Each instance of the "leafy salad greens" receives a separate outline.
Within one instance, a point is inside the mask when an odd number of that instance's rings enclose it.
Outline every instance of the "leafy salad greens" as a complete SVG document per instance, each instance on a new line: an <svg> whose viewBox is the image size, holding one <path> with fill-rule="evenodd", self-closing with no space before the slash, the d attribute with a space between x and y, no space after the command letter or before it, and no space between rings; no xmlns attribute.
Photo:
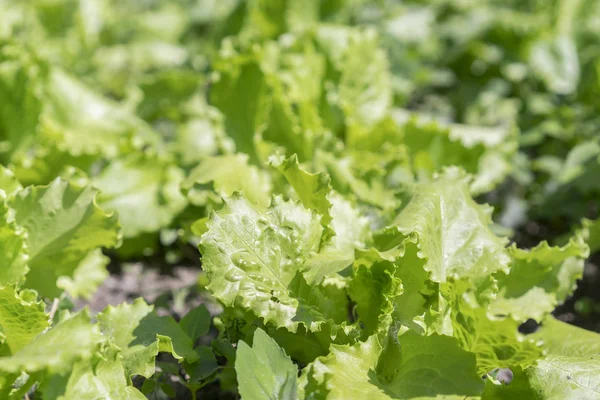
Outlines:
<svg viewBox="0 0 600 400"><path fill-rule="evenodd" d="M586 259L600 249L599 182L600 4L595 0L517 1L215 0L34 0L26 2L0 1L0 259L0 398L85 399L233 398L254 399L596 399L600 390L600 335L554 319L552 311L567 300L582 277ZM143 299L108 307L96 315L74 306L74 299L90 299L107 277L111 260L143 259L175 244L198 247L207 290L222 311L217 315L202 304L182 316L165 315ZM533 244L519 237L530 221L538 221L543 231L532 234ZM541 325L535 333L523 334L518 327L531 319ZM510 383L501 377L510 368ZM173 381L188 392L176 391Z"/></svg>

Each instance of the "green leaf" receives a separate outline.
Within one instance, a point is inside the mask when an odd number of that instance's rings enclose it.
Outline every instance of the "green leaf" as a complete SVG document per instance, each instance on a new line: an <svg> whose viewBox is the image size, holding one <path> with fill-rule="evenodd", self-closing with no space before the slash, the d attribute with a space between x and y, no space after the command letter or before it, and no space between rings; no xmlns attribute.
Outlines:
<svg viewBox="0 0 600 400"><path fill-rule="evenodd" d="M583 219L582 223L584 230L584 237L587 243L590 248L590 253L592 254L600 250L600 219L593 220Z"/></svg>
<svg viewBox="0 0 600 400"><path fill-rule="evenodd" d="M304 275L309 284L321 282L324 278L332 276L350 266L354 259L354 250L358 248L364 248L370 239L369 221L348 201L338 194L332 191L329 196L329 201L332 205L329 211L331 221L328 227L332 235L327 242L323 244L319 253L313 256L307 262L306 266L307 270Z"/></svg>
<svg viewBox="0 0 600 400"><path fill-rule="evenodd" d="M533 389L542 395L542 399L592 399L598 396L600 392L600 362L590 356L582 357L575 357L550 355L539 361L537 365L528 371L528 375Z"/></svg>
<svg viewBox="0 0 600 400"><path fill-rule="evenodd" d="M131 305L127 304L122 304L116 307L109 306L101 313L97 317L100 328L104 336L121 349L126 376L141 375L149 379L154 374L155 368L155 358L158 353L158 342L155 335L148 343L137 340L140 333L138 329L142 319L149 315L153 311L153 307L148 305L141 299L137 299Z"/></svg>
<svg viewBox="0 0 600 400"><path fill-rule="evenodd" d="M263 106L259 98L265 89L264 76L258 64L254 60L249 61L236 55L224 57L215 61L215 70L220 73L219 78L213 85L210 92L210 102L222 112L225 118L225 131L233 139L237 151L248 155L252 164L258 164L258 158L254 143L254 137L260 121L259 115Z"/></svg>
<svg viewBox="0 0 600 400"><path fill-rule="evenodd" d="M38 335L50 326L48 315L44 312L45 308L43 301L36 301L37 293L23 292L19 293L14 286L7 286L0 289L0 326L6 342L11 353L13 354L25 347Z"/></svg>
<svg viewBox="0 0 600 400"><path fill-rule="evenodd" d="M36 289L42 296L57 297L61 292L56 286L57 279L62 276L71 277L90 252L101 247L116 247L120 241L120 231L116 215L106 213L94 202L98 191L89 186L81 187L58 178L47 186L31 186L18 193L9 203L15 213L15 222L27 232L27 245L30 271L27 277L27 286Z"/></svg>
<svg viewBox="0 0 600 400"><path fill-rule="evenodd" d="M158 135L142 120L138 118L124 107L101 96L64 71L54 68L49 75L45 94L43 112L41 119L41 130L44 138L56 144L58 149L73 156L92 155L101 155L108 158L114 158L125 149L132 149L137 139L137 147L141 147L139 142L156 145L160 142Z"/></svg>
<svg viewBox="0 0 600 400"><path fill-rule="evenodd" d="M551 317L546 317L538 331L531 335L532 339L541 342L547 354L534 365L524 370L518 368L513 370L515 375L510 385L495 385L488 381L483 400L498 400L519 398L515 396L522 396L536 400L583 399L595 399L600 391L600 360L597 356L600 351L600 335L559 321Z"/></svg>
<svg viewBox="0 0 600 400"><path fill-rule="evenodd" d="M324 124L323 113L319 108L323 91L322 83L326 70L326 60L323 54L319 53L311 42L303 41L292 48L277 46L272 43L267 44L261 66L268 89L268 96L264 96L266 110L264 112L265 124L256 146L262 159L270 158L275 153L283 153L290 157L295 153L301 162L310 162L316 148L327 147L332 139Z"/></svg>
<svg viewBox="0 0 600 400"><path fill-rule="evenodd" d="M155 359L158 352L169 352L177 359L192 362L196 361L198 356L194 350L192 341L172 317L159 317L151 306L147 305L141 298L136 300L131 304L122 304L116 307L108 306L97 318L102 332L108 339L122 350L123 364L128 377L135 375L141 375L148 378L154 374L155 368Z"/></svg>
<svg viewBox="0 0 600 400"><path fill-rule="evenodd" d="M287 8L285 14L286 24L291 32L303 32L315 26L319 20L320 2L316 0L310 0L302 4L294 2L290 2L286 4Z"/></svg>
<svg viewBox="0 0 600 400"><path fill-rule="evenodd" d="M162 391L166 396L170 398L174 398L176 395L175 389L168 383L164 382L159 384Z"/></svg>
<svg viewBox="0 0 600 400"><path fill-rule="evenodd" d="M552 174L550 182L546 184L550 191L556 190L556 186L565 185L576 180L581 177L591 170L590 164L595 164L600 154L600 144L595 141L587 141L573 147L566 156L564 160Z"/></svg>
<svg viewBox="0 0 600 400"><path fill-rule="evenodd" d="M530 57L530 62L533 72L537 74L550 90L558 94L571 94L576 90L580 77L580 68L578 54L576 45L570 36L558 36L549 40L540 40L532 45Z"/></svg>
<svg viewBox="0 0 600 400"><path fill-rule="evenodd" d="M508 384L499 383L499 384L493 382L489 379L487 380L482 400L504 400L523 399L540 400L544 399L539 392L534 391L530 384L529 379L524 370L521 367L511 368L513 375L512 381Z"/></svg>
<svg viewBox="0 0 600 400"><path fill-rule="evenodd" d="M272 206L265 212L258 211L252 204L238 195L234 195L221 210L213 214L208 224L208 231L201 237L200 248L203 258L203 266L211 283L206 287L226 306L239 305L253 312L266 321L295 332L301 322L310 330L318 330L325 317L310 302L306 303L296 297L296 290L304 291L304 279L299 275L302 271L304 262L318 250L323 230L318 217L312 212L292 202L284 202L281 198L275 197ZM308 295L313 292L309 288ZM318 285L314 290L319 291Z"/></svg>
<svg viewBox="0 0 600 400"><path fill-rule="evenodd" d="M110 275L105 267L109 264L110 259L102 254L102 250L98 249L89 253L77 266L73 273L73 277L67 276L60 276L57 280L57 287L61 288L74 298L82 297L80 298L90 299L94 294L98 288L105 280Z"/></svg>
<svg viewBox="0 0 600 400"><path fill-rule="evenodd" d="M279 345L293 360L301 365L310 363L320 356L327 355L330 344L333 342L347 343L350 335L344 336L344 331L329 329L324 329L318 332L307 332L306 329L300 329L294 333L288 331L283 328L276 329L270 326L265 326L264 328L269 336L276 341ZM332 306L340 307L338 304L332 304ZM247 335L246 340L248 340L250 335ZM341 307L348 307L346 305L342 305Z"/></svg>
<svg viewBox="0 0 600 400"><path fill-rule="evenodd" d="M140 88L143 92L143 98L137 106L137 114L146 120L153 121L165 117L172 119L182 118L181 114L187 114L192 107L190 103L194 101L193 108L194 113L201 114L200 108L201 100L193 95L198 91L203 89L204 77L201 72L184 69L173 69L169 70L157 71L150 75L140 79ZM193 140L187 143L194 147L187 149L180 148L189 158L193 157L192 152L198 150L198 146L193 146ZM209 130L212 130L211 121L206 121L208 125ZM215 115L214 110L206 110ZM154 48L160 52L159 45ZM199 152L203 152L202 148Z"/></svg>
<svg viewBox="0 0 600 400"><path fill-rule="evenodd" d="M95 158L90 156L75 157L58 150L55 143L43 141L40 137L40 140L35 142L28 148L26 152L19 152L12 154L11 161L11 167L20 181L25 184L43 185L47 184L57 177L62 176L64 171L72 167L78 168L81 170L89 170Z"/></svg>
<svg viewBox="0 0 600 400"><path fill-rule="evenodd" d="M367 29L363 31L348 30L347 47L343 48L343 53L339 60L332 58L340 72L339 93L339 102L346 115L348 125L371 126L381 120L389 110L392 100L392 93L391 76L389 70L389 64L386 54L378 45L378 37L375 29ZM319 39L324 36L317 34Z"/></svg>
<svg viewBox="0 0 600 400"><path fill-rule="evenodd" d="M236 355L235 349L231 343L227 340L222 338L217 338L211 342L211 346L214 352L218 355L222 356L226 358L228 362L234 362Z"/></svg>
<svg viewBox="0 0 600 400"><path fill-rule="evenodd" d="M25 230L12 221L10 216L11 210L3 201L0 205L0 262L3 266L0 269L0 285L15 283L21 282L23 278L30 269L27 267L28 255L26 242L27 238L27 234Z"/></svg>
<svg viewBox="0 0 600 400"><path fill-rule="evenodd" d="M381 327L384 331L388 328L390 321L385 319L393 312L392 300L403 292L401 281L393 276L394 266L390 261L381 258L374 249L357 256L353 269L353 275L348 287L349 296L356 304L359 321L364 327L364 334L372 334Z"/></svg>
<svg viewBox="0 0 600 400"><path fill-rule="evenodd" d="M324 251L330 250L345 253L349 253L358 248L364 248L371 238L369 220L355 207L347 200L333 191L328 198L332 205L330 210L331 218L330 226L334 233L334 235L331 239L330 243L326 244Z"/></svg>
<svg viewBox="0 0 600 400"><path fill-rule="evenodd" d="M193 165L200 161L205 157L215 155L223 145L220 143L225 141L225 134L221 114L215 109L206 105L203 101L201 110L203 111L202 115L187 122L179 126L175 143L171 145L173 150L180 158L183 166Z"/></svg>
<svg viewBox="0 0 600 400"><path fill-rule="evenodd" d="M322 216L322 222L325 227L331 221L330 210L332 205L328 197L331 191L329 176L325 173L312 174L307 172L300 167L297 156L293 155L288 158L273 156L269 159L270 164L279 170L285 177L288 182L294 189L303 205L307 208L313 210Z"/></svg>
<svg viewBox="0 0 600 400"><path fill-rule="evenodd" d="M580 328L558 320L551 316L549 316L542 322L542 326L532 335L532 338L543 342L543 346L550 354L583 357L594 357L594 355L600 353L600 334ZM566 336L571 340L563 340Z"/></svg>
<svg viewBox="0 0 600 400"><path fill-rule="evenodd" d="M4 166L0 166L0 189L4 191L5 195L7 198L11 197L19 191L22 190L22 186L15 176L14 172Z"/></svg>
<svg viewBox="0 0 600 400"><path fill-rule="evenodd" d="M118 212L123 229L123 237L132 238L141 234L155 231L167 227L184 208L186 204L185 198L180 191L180 185L183 179L183 172L173 164L158 157L147 153L133 153L123 158L115 160L97 177L93 181L93 185L102 191L97 200L104 208Z"/></svg>
<svg viewBox="0 0 600 400"><path fill-rule="evenodd" d="M212 183L211 191L224 198L230 197L235 192L241 192L251 202L262 207L268 207L271 195L271 183L267 173L252 165L248 165L248 156L244 154L236 154L234 155L228 155L208 157L204 158L190 173L188 177L184 180L182 186L185 190L192 191L196 191L195 187L198 186L200 190L206 190L206 185ZM191 193L187 194L191 197Z"/></svg>
<svg viewBox="0 0 600 400"><path fill-rule="evenodd" d="M371 334L377 331L386 331L393 322L397 322L416 331L423 332L422 322L417 321L427 311L426 302L428 275L423 266L425 261L419 257L418 250L414 239L408 238L399 245L385 252L380 252L374 249L363 251L357 251L356 258L353 268L353 275L348 288L349 295L357 305L359 319L365 326L365 334Z"/></svg>
<svg viewBox="0 0 600 400"><path fill-rule="evenodd" d="M357 158L367 158L367 154L363 152L357 154L343 155L337 156L331 153L320 151L315 155L315 161L320 169L327 171L331 178L331 185L337 192L343 195L352 194L362 202L387 211L398 206L398 201L394 195L394 191L387 184L385 176L382 176L381 171L363 170L362 165ZM369 168L374 167L371 164Z"/></svg>
<svg viewBox="0 0 600 400"><path fill-rule="evenodd" d="M453 326L453 336L457 338L462 348L475 354L477 358L478 373L482 376L498 368L525 368L534 364L542 355L542 351L533 338L527 336L523 337L518 331L519 324L510 318L498 319L490 319L484 309L478 308L472 308L468 305L457 300L452 312Z"/></svg>
<svg viewBox="0 0 600 400"><path fill-rule="evenodd" d="M219 365L211 348L212 347L204 346L200 346L195 349L199 359L193 363L188 363L184 364L186 371L190 376L189 382L197 383L207 378L219 369Z"/></svg>
<svg viewBox="0 0 600 400"><path fill-rule="evenodd" d="M498 237L490 230L491 220L491 209L477 204L471 197L464 174L456 169L448 169L435 182L417 184L412 191L412 197L388 229L389 232L398 232L405 236L416 234L421 255L427 259L424 268L431 273L431 281L442 283L451 280L464 278L471 279L477 284L483 284L490 275L499 270L507 270L510 259L504 247L507 241Z"/></svg>
<svg viewBox="0 0 600 400"><path fill-rule="evenodd" d="M262 0L249 0L247 6L247 13L245 23L240 35L247 38L274 38L283 32L285 28L285 18L286 2L281 0L266 1Z"/></svg>
<svg viewBox="0 0 600 400"><path fill-rule="evenodd" d="M360 342L352 346L331 345L330 355L320 358L307 367L303 380L313 379L326 394L326 398L337 399L435 399L456 399L479 395L483 390L483 382L476 372L474 355L459 348L455 339L444 336L422 336L410 331L398 338L399 346L392 354L389 349L383 349L376 336L372 336L365 342ZM322 398L305 386L307 398L314 394L318 398ZM388 361L384 360L391 356Z"/></svg>
<svg viewBox="0 0 600 400"><path fill-rule="evenodd" d="M207 334L210 328L211 322L211 316L205 305L200 305L187 313L182 319L179 324L183 330L192 341L195 341L199 338Z"/></svg>
<svg viewBox="0 0 600 400"><path fill-rule="evenodd" d="M279 346L262 329L257 329L254 334L252 348L242 341L238 343L237 357L235 364L240 394L243 398L248 400L271 399L297 399L297 378L298 370L291 360Z"/></svg>
<svg viewBox="0 0 600 400"><path fill-rule="evenodd" d="M71 370L73 364L81 360L83 362L88 361L92 356L100 339L98 328L92 325L86 309L60 322L50 330L40 335L34 340L9 357L0 357L0 371L7 373L18 373L23 371L29 374L48 372L61 374Z"/></svg>
<svg viewBox="0 0 600 400"><path fill-rule="evenodd" d="M0 74L0 131L8 149L11 153L24 148L31 142L34 136L42 106L39 96L41 85L47 73L47 65L43 63L38 63L37 57L17 43L3 40L0 46L0 60L2 67Z"/></svg>
<svg viewBox="0 0 600 400"><path fill-rule="evenodd" d="M453 165L459 166L475 177L470 184L472 194L480 194L490 191L503 181L512 170L512 157L515 153L517 148L517 140L516 129L504 126L494 127L478 126L459 124L450 124L435 120L425 115L415 113L411 113L401 109L395 109L393 115L396 122L401 128L403 135L403 143L407 146L412 168L414 172L420 180L429 180L433 174L441 168Z"/></svg>
<svg viewBox="0 0 600 400"><path fill-rule="evenodd" d="M587 331L550 318L545 319L540 329L533 335L535 339L543 341L548 354L545 358L539 360L537 364L526 371L531 383L532 388L539 393L543 399L563 399L572 398L591 399L597 397L600 392L600 360L597 356L600 352L600 335L594 332Z"/></svg>
<svg viewBox="0 0 600 400"><path fill-rule="evenodd" d="M94 400L99 398L116 398L126 400L142 400L147 398L134 387L127 384L125 373L117 347L109 346L100 356L96 362L92 363L88 361L75 363L71 372L68 376L53 376L43 382L40 389L46 399L66 400L71 399Z"/></svg>
<svg viewBox="0 0 600 400"><path fill-rule="evenodd" d="M502 273L497 274L499 292L497 298L490 304L490 312L499 315L509 315L517 321L524 321L529 318L541 321L545 315L554 309L556 305L562 303L575 288L576 280L582 276L584 259L588 256L589 250L580 234L576 234L564 247L550 247L547 242L543 242L531 250L524 250L513 247L509 248L514 261L509 275Z"/></svg>

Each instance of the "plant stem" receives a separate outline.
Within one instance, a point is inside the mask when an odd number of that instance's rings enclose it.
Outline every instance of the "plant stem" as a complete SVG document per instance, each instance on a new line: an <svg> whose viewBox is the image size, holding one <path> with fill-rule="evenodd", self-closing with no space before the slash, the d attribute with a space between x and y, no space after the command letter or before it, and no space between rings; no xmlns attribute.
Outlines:
<svg viewBox="0 0 600 400"><path fill-rule="evenodd" d="M49 314L49 319L52 321L54 318L54 316L58 308L59 303L59 299L58 298L54 298Z"/></svg>

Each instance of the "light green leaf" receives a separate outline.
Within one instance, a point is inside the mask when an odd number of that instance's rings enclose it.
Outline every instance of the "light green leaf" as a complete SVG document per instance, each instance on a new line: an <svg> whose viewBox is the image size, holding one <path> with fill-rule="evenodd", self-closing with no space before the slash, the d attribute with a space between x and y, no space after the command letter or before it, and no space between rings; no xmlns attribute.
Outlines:
<svg viewBox="0 0 600 400"><path fill-rule="evenodd" d="M180 191L180 185L183 179L183 172L173 164L156 156L145 153L134 153L124 158L115 160L97 177L92 182L101 192L98 201L105 209L117 211L123 228L123 237L132 238L143 233L154 232L169 225L178 214L182 211L186 204L185 198Z"/></svg>
<svg viewBox="0 0 600 400"><path fill-rule="evenodd" d="M256 167L248 164L248 156L244 154L237 154L233 155L229 155L206 157L192 170L187 178L183 182L182 187L187 190L191 190L195 191L194 186L200 186L200 189L206 190L206 185L212 183L211 189L219 196L226 198L231 196L235 192L241 192L251 202L262 207L266 207L269 205L271 193L271 184L269 176L263 171Z"/></svg>
<svg viewBox="0 0 600 400"><path fill-rule="evenodd" d="M15 222L27 232L27 249L30 257L28 263L30 270L27 277L27 286L36 289L42 296L55 297L61 292L56 286L57 279L62 276L73 276L75 270L90 252L101 247L114 247L120 243L119 226L116 215L105 213L95 202L97 191L89 186L81 187L58 178L49 185L28 187L19 193L9 202L15 213Z"/></svg>
<svg viewBox="0 0 600 400"><path fill-rule="evenodd" d="M366 242L369 237L368 220L364 217L346 200L331 189L329 176L325 173L312 174L305 171L300 167L296 154L286 159L281 156L272 156L269 160L271 165L277 168L285 177L288 182L294 189L303 205L321 215L321 221L328 234L334 235L323 247L322 251L310 260L310 271L305 275L310 283L321 281L323 277L339 271L348 266L352 261L352 253L356 247L364 247Z"/></svg>
<svg viewBox="0 0 600 400"><path fill-rule="evenodd" d="M331 221L330 210L332 205L328 197L331 191L329 176L325 173L312 174L302 169L299 164L297 156L295 154L287 158L280 156L273 156L269 159L269 163L280 171L285 177L288 182L294 189L300 200L305 207L313 210L322 216L322 222L325 226Z"/></svg>
<svg viewBox="0 0 600 400"><path fill-rule="evenodd" d="M173 151L181 157L181 165L193 165L205 157L214 155L218 152L220 143L219 140L223 140L224 134L220 113L215 109L210 108L206 111L208 115L193 119L179 126L175 143L172 146Z"/></svg>
<svg viewBox="0 0 600 400"><path fill-rule="evenodd" d="M192 362L196 361L198 356L194 350L192 341L172 317L160 317L154 312L153 307L148 305L142 299L138 299L132 304L122 304L116 307L109 306L97 316L102 333L113 343L122 350L123 364L128 377L135 375L141 375L148 378L154 374L155 366L155 358L159 351L171 353L177 359Z"/></svg>
<svg viewBox="0 0 600 400"><path fill-rule="evenodd" d="M393 115L403 134L403 143L407 146L412 168L418 179L428 181L435 172L444 167L455 165L464 169L474 177L470 185L471 193L478 194L490 191L503 181L512 170L512 157L515 153L518 145L517 140L516 129L506 126L492 127L457 124L451 124L435 120L425 115L408 112L402 109L395 109Z"/></svg>
<svg viewBox="0 0 600 400"><path fill-rule="evenodd" d="M290 31L295 32L303 32L311 28L316 25L319 19L319 14L321 3L317 0L309 0L302 3L292 2L288 2L285 14L286 23Z"/></svg>
<svg viewBox="0 0 600 400"><path fill-rule="evenodd" d="M543 399L553 400L566 399L596 399L600 393L600 345L600 335L556 320L551 317L545 319L540 329L533 335L535 339L543 341L548 354L545 358L539 360L537 364L526 371L533 389L540 394Z"/></svg>
<svg viewBox="0 0 600 400"><path fill-rule="evenodd" d="M421 255L427 259L424 268L431 273L431 280L440 283L450 280L463 278L472 279L476 284L486 280L494 272L507 269L510 259L504 247L508 240L497 237L490 229L491 222L491 209L477 204L471 197L466 178L458 169L448 169L435 182L417 184L412 191L412 197L388 229L389 233L396 231L405 236L416 234Z"/></svg>
<svg viewBox="0 0 600 400"><path fill-rule="evenodd" d="M67 400L71 399L94 400L101 398L131 400L143 400L147 398L134 387L127 384L125 373L118 349L110 345L100 356L96 363L84 362L79 362L73 365L73 369L67 379L62 379L58 376L52 377L44 381L40 389L46 399ZM52 396L58 392L62 394L57 397Z"/></svg>
<svg viewBox="0 0 600 400"><path fill-rule="evenodd" d="M87 299L91 298L98 288L105 280L110 275L105 267L109 264L110 259L102 254L102 250L98 249L91 252L79 263L74 271L72 276L60 276L57 280L57 287L61 288L74 298L80 297Z"/></svg>
<svg viewBox="0 0 600 400"><path fill-rule="evenodd" d="M537 74L550 90L558 94L564 95L573 93L577 88L580 77L580 70L579 59L576 45L572 38L565 36L558 36L549 40L539 40L531 47L530 62L533 71Z"/></svg>
<svg viewBox="0 0 600 400"><path fill-rule="evenodd" d="M356 208L348 201L331 189L329 176L325 173L312 174L307 172L300 167L297 157L294 155L286 159L280 156L272 156L269 163L278 169L285 176L287 181L294 189L303 205L321 215L321 221L324 227L330 229L333 236L330 241L324 247L322 257L324 263L330 262L336 259L346 266L352 261L350 255L356 247L364 247L366 242L369 237L368 220L360 214ZM316 259L313 263L320 263L322 259ZM337 270L330 270L331 274Z"/></svg>
<svg viewBox="0 0 600 400"><path fill-rule="evenodd" d="M583 357L592 357L596 354L600 354L600 334L580 328L558 320L551 316L549 316L542 322L542 326L532 335L532 339L542 341L543 343L543 348L551 354L559 355ZM566 336L570 340L563 340Z"/></svg>
<svg viewBox="0 0 600 400"><path fill-rule="evenodd" d="M20 282L29 270L27 266L28 256L26 241L27 237L25 230L12 221L9 221L11 211L3 201L0 205L0 262L2 266L0 269L0 285L2 285Z"/></svg>
<svg viewBox="0 0 600 400"><path fill-rule="evenodd" d="M85 361L89 360L93 354L100 339L100 335L96 326L92 325L86 309L62 321L55 326L9 357L0 357L0 371L7 373L17 373L23 370L29 374L41 372L64 373L71 370L73 364L80 360Z"/></svg>
<svg viewBox="0 0 600 400"><path fill-rule="evenodd" d="M304 386L306 398L323 398L344 400L359 399L387 400L391 398L385 392L370 375L374 375L374 369L382 349L376 337L372 336L365 342L360 342L353 346L332 345L327 356L319 358L304 369L300 382L313 381L319 385L314 387Z"/></svg>
<svg viewBox="0 0 600 400"><path fill-rule="evenodd" d="M324 289L318 285L308 286L301 274L309 268L305 263L320 247L323 231L319 218L314 213L293 202L284 202L281 198L275 197L272 206L264 212L258 210L238 194L227 201L222 209L213 214L208 224L208 231L202 236L200 244L204 269L207 273L210 283L207 287L225 306L239 305L268 322L295 332L300 324L304 324L309 331L317 331L324 322L335 316L327 314L325 306L322 310L319 303L327 298L321 293ZM333 310L337 316L340 311Z"/></svg>
<svg viewBox="0 0 600 400"><path fill-rule="evenodd" d="M552 174L550 182L546 185L548 189L555 190L557 185L564 185L575 180L586 173L586 166L589 170L589 163L596 163L599 155L600 155L600 144L592 139L579 144L570 149L563 162L559 165L557 170Z"/></svg>
<svg viewBox="0 0 600 400"><path fill-rule="evenodd" d="M41 118L41 133L44 138L56 144L58 149L73 156L92 155L101 155L108 158L114 158L125 149L140 147L142 143L157 146L160 142L159 136L147 124L121 105L112 102L98 94L67 73L55 67L49 75L45 92L43 110Z"/></svg>
<svg viewBox="0 0 600 400"><path fill-rule="evenodd" d="M3 66L0 70L0 131L2 135L2 140L6 141L4 145L10 153L26 148L34 137L42 105L39 96L41 84L45 78L47 70L43 64L41 69L35 56L20 45L11 41L3 41L0 45L0 62Z"/></svg>
<svg viewBox="0 0 600 400"><path fill-rule="evenodd" d="M264 124L256 141L257 149L262 159L266 159L277 153L289 156L296 154L300 162L310 162L317 147L322 148L328 146L332 139L323 119L327 111L321 112L319 106L323 90L322 82L326 69L326 60L323 54L317 51L312 43L303 41L301 47L285 48L269 42L265 47L261 66L268 89L268 96L264 96L265 105Z"/></svg>
<svg viewBox="0 0 600 400"><path fill-rule="evenodd" d="M0 289L0 326L6 342L11 353L14 354L30 343L34 338L50 326L48 315L44 312L45 308L45 304L41 301L36 301L37 293L19 293L14 286L7 286Z"/></svg>
<svg viewBox="0 0 600 400"><path fill-rule="evenodd" d="M389 110L392 100L392 94L391 75L389 69L389 64L386 53L378 46L378 37L376 31L371 28L363 31L349 30L348 43L337 65L341 73L339 85L339 102L346 115L348 125L361 125L369 127L381 120Z"/></svg>
<svg viewBox="0 0 600 400"><path fill-rule="evenodd" d="M551 247L544 241L531 250L524 250L513 247L509 248L514 261L509 275L502 273L497 274L499 292L497 297L490 305L490 312L499 315L509 315L517 321L524 321L529 318L541 321L545 315L554 309L556 305L564 301L575 288L576 280L582 276L584 259L588 256L589 250L580 234L576 234L564 247Z"/></svg>
<svg viewBox="0 0 600 400"><path fill-rule="evenodd" d="M153 312L153 307L148 305L141 299L137 299L131 304L122 304L116 307L109 306L97 316L99 326L104 336L121 349L126 376L141 375L147 378L151 377L154 373L155 369L155 358L158 353L158 342L155 337L150 339L148 344L137 339L141 332L138 328L143 319Z"/></svg>
<svg viewBox="0 0 600 400"><path fill-rule="evenodd" d="M590 248L590 253L592 254L600 250L600 219L594 220L583 219L582 224L584 229L583 232L584 237L587 243Z"/></svg>
<svg viewBox="0 0 600 400"><path fill-rule="evenodd" d="M419 250L413 238L408 238L400 244L387 251L382 252L372 249L365 251L357 251L356 258L353 269L353 275L348 288L349 295L356 303L360 321L365 324L367 334L377 331L387 331L393 322L401 324L418 332L423 332L421 317L427 310L426 304L427 300L425 295L430 291L427 286L428 280L428 275L423 266L425 262L418 254Z"/></svg>
<svg viewBox="0 0 600 400"><path fill-rule="evenodd" d="M592 359L591 356L583 357L576 357L550 355L539 361L536 366L532 367L527 371L532 388L539 393L541 393L544 400L581 399L596 399L600 393L600 362L596 359Z"/></svg>
<svg viewBox="0 0 600 400"><path fill-rule="evenodd" d="M364 325L365 334L370 335L380 329L386 332L391 322L389 317L393 310L393 301L404 292L401 280L394 273L396 268L393 262L395 258L387 259L374 249L366 251L358 251L356 257L353 268L353 275L348 286L348 293L350 297L356 304L359 322Z"/></svg>
<svg viewBox="0 0 600 400"><path fill-rule="evenodd" d="M452 311L453 336L457 338L462 348L476 355L477 361L478 373L482 376L498 368L525 368L534 364L542 356L542 351L531 337L524 337L518 331L519 324L510 318L498 319L491 319L483 308L473 308L457 299Z"/></svg>
<svg viewBox="0 0 600 400"><path fill-rule="evenodd" d="M285 28L285 21L284 19L287 1L279 0L266 1L264 0L249 0L247 3L247 11L245 23L240 36L246 38L274 38L283 32Z"/></svg>
<svg viewBox="0 0 600 400"><path fill-rule="evenodd" d="M364 248L370 239L370 228L369 221L365 216L361 215L360 211L340 195L334 192L329 195L329 200L332 205L330 210L331 220L330 226L334 233L334 235L329 243L325 246L325 250L338 251L342 253L351 253L357 248Z"/></svg>
<svg viewBox="0 0 600 400"><path fill-rule="evenodd" d="M238 345L235 368L237 374L238 386L241 397L246 400L277 399L287 399L294 400L298 398L297 391L297 379L298 369L291 360L272 338L267 335L262 329L257 329L254 334L252 348L241 340Z"/></svg>
<svg viewBox="0 0 600 400"><path fill-rule="evenodd" d="M399 202L394 195L394 191L389 188L384 178L381 174L374 175L371 171L362 171L357 158L365 158L367 153L354 154L337 157L334 154L322 151L318 151L314 159L321 170L327 171L331 178L331 185L337 192L343 195L351 194L357 197L361 202L386 210L392 209L397 206Z"/></svg>
<svg viewBox="0 0 600 400"><path fill-rule="evenodd" d="M4 166L0 165L0 189L4 191L6 197L10 197L22 189L22 186L15 176L14 172Z"/></svg>
<svg viewBox="0 0 600 400"><path fill-rule="evenodd" d="M431 301L429 297L432 296L432 290L427 271L424 268L425 261L419 251L418 245L414 238L408 238L399 246L389 250L385 253L397 253L399 257L395 262L395 272L394 270L392 281L396 281L392 286L392 290L386 293L387 299L393 307L392 320L396 323L400 323L404 326L418 332L424 331L422 317L431 305ZM393 287L397 284L398 277L400 278L402 286L402 293Z"/></svg>
<svg viewBox="0 0 600 400"><path fill-rule="evenodd" d="M541 343L547 354L530 367L524 370L520 368L511 368L514 374L512 382L508 385L495 385L489 380L486 384L486 389L482 400L506 400L520 398L530 398L534 400L597 399L600 392L600 360L598 356L600 352L600 335L559 321L550 316L545 319L538 331L531 335L531 339Z"/></svg>
<svg viewBox="0 0 600 400"><path fill-rule="evenodd" d="M400 346L392 352L388 349L383 349L376 336L352 346L331 345L329 356L321 357L308 367L303 378L314 379L328 399L426 399L444 398L455 399L479 395L483 390L483 382L476 372L474 355L459 348L455 339L444 336L422 336L410 331L398 338ZM306 394L309 399L311 386L305 387Z"/></svg>

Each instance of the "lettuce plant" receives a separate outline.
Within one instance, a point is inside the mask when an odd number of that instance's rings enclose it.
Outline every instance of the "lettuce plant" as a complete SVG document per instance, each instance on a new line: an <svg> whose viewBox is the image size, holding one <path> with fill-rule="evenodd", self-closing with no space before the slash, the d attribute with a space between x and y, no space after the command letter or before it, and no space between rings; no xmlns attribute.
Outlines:
<svg viewBox="0 0 600 400"><path fill-rule="evenodd" d="M557 320L551 313L572 295L589 256L600 249L598 116L600 8L596 1L505 1L227 0L169 1L105 0L0 1L0 398L85 399L203 398L282 399L597 399L600 392L600 335ZM108 276L107 266L112 261L182 259L183 249L201 261L202 276L188 285L203 290L205 303L182 315L170 315L142 298L93 312L80 305L93 296ZM522 228L528 221L539 228L538 236ZM534 333L521 332L524 323L540 326Z"/></svg>

